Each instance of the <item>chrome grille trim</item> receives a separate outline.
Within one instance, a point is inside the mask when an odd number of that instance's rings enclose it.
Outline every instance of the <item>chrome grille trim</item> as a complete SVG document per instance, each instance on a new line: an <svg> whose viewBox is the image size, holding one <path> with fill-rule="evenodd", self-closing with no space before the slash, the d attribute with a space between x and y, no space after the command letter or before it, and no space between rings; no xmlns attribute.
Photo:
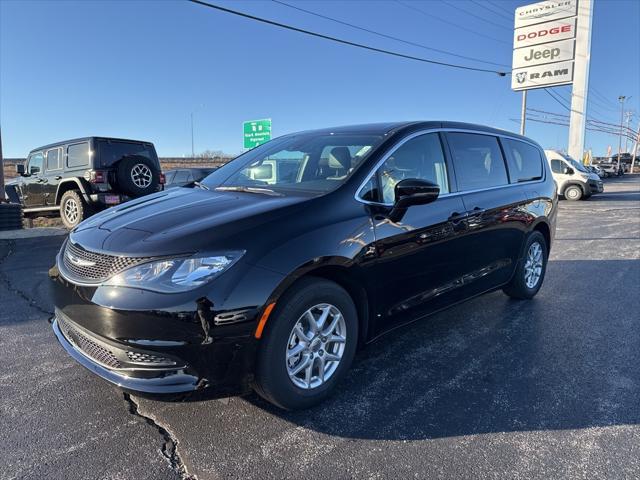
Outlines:
<svg viewBox="0 0 640 480"><path fill-rule="evenodd" d="M119 273L127 269L152 260L156 257L130 257L104 254L90 251L85 249L78 244L74 244L71 240L67 240L63 249L60 262L63 272L68 279L72 281L76 280L83 283L98 284Z"/></svg>
<svg viewBox="0 0 640 480"><path fill-rule="evenodd" d="M78 329L74 327L62 317L57 317L60 329L64 336L84 354L101 365L110 368L117 369L122 367L121 363L111 351L92 340Z"/></svg>

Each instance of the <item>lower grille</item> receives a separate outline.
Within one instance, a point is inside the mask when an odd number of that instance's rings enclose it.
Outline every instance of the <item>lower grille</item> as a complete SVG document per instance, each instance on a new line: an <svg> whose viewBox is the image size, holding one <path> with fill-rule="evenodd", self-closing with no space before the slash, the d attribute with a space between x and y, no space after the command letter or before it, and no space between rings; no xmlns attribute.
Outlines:
<svg viewBox="0 0 640 480"><path fill-rule="evenodd" d="M130 361L134 363L146 364L153 365L175 365L175 362L163 356L140 352L127 351L127 356Z"/></svg>
<svg viewBox="0 0 640 480"><path fill-rule="evenodd" d="M76 328L71 325L61 317L58 317L58 323L62 332L67 339L86 355L98 363L110 368L122 368L121 363L111 351L92 340Z"/></svg>

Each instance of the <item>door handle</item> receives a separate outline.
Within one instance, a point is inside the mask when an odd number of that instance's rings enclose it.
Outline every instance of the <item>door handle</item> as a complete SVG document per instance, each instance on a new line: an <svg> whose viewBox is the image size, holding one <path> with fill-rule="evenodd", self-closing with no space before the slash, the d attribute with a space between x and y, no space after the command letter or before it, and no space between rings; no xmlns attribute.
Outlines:
<svg viewBox="0 0 640 480"><path fill-rule="evenodd" d="M59 180L63 178L62 177L61 175L58 175L54 177L55 180Z"/></svg>
<svg viewBox="0 0 640 480"><path fill-rule="evenodd" d="M450 221L455 222L459 221L463 219L468 215L466 214L462 214L458 212L452 212L448 219Z"/></svg>
<svg viewBox="0 0 640 480"><path fill-rule="evenodd" d="M486 210L486 209L475 206L469 213L469 215L474 215L481 214L487 211Z"/></svg>

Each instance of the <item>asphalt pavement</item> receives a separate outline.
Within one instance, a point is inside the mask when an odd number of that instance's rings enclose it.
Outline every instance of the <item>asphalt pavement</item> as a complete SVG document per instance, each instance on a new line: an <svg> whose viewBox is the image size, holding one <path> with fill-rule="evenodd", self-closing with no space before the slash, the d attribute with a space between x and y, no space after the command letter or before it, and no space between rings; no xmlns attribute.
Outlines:
<svg viewBox="0 0 640 480"><path fill-rule="evenodd" d="M337 394L318 408L289 414L275 409L254 395L224 400L166 402L126 395L85 370L61 351L47 321L52 313L47 274L64 236L0 240L0 478L164 479L181 478L225 478L640 478L640 174L605 181L606 192L581 203L561 202L558 229L544 285L534 301L517 302L496 291L392 333L361 351Z"/></svg>

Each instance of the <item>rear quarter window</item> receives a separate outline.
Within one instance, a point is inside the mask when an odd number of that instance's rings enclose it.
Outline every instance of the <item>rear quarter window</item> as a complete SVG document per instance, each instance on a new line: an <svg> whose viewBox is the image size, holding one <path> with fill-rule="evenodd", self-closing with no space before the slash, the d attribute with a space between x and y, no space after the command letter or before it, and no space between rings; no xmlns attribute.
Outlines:
<svg viewBox="0 0 640 480"><path fill-rule="evenodd" d="M504 149L507 156L511 182L514 183L537 180L541 179L543 175L542 164L542 157L540 151L534 146L521 141L510 139L502 139Z"/></svg>
<svg viewBox="0 0 640 480"><path fill-rule="evenodd" d="M446 135L452 152L454 167L459 189L465 191L483 189L505 185L509 183L505 164L497 137L483 134L451 132Z"/></svg>
<svg viewBox="0 0 640 480"><path fill-rule="evenodd" d="M90 161L91 154L90 147L88 142L84 142L82 143L74 144L67 146L67 159L66 166L72 168L79 167L83 167L89 165Z"/></svg>

